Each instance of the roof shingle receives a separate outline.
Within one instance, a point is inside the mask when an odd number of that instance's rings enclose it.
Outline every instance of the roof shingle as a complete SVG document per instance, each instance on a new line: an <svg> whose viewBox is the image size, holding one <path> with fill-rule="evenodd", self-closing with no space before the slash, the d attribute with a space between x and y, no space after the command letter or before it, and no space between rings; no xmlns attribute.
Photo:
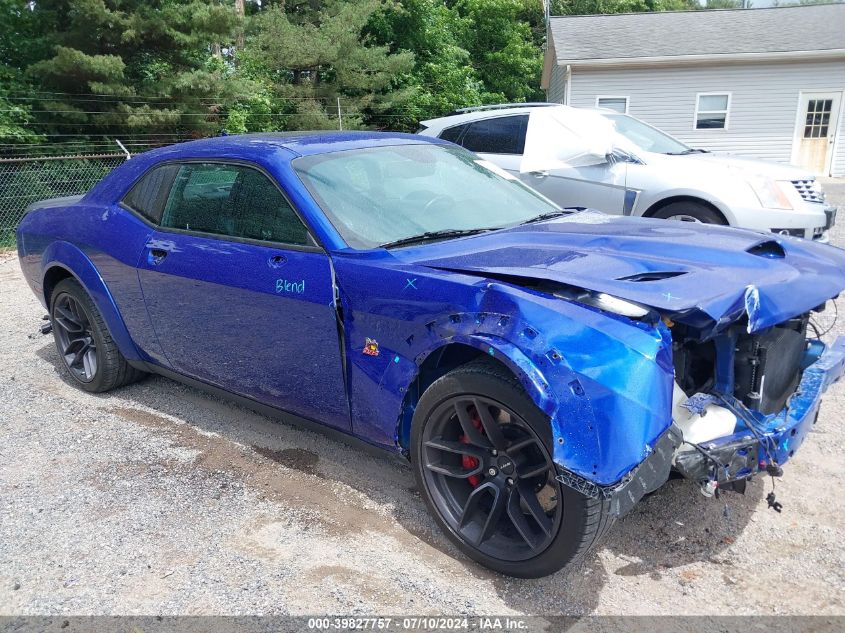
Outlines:
<svg viewBox="0 0 845 633"><path fill-rule="evenodd" d="M550 27L558 64L574 64L612 59L667 58L690 56L716 56L761 53L787 53L799 51L845 50L845 4L819 5L752 9L668 12L551 17Z"/></svg>

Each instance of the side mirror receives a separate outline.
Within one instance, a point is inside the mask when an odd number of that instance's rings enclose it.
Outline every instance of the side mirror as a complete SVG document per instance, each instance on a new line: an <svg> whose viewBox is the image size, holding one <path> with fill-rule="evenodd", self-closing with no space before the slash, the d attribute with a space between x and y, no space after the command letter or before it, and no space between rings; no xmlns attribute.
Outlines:
<svg viewBox="0 0 845 633"><path fill-rule="evenodd" d="M606 160L608 164L612 165L620 163L643 164L643 162L635 155L625 150L615 146L606 156Z"/></svg>

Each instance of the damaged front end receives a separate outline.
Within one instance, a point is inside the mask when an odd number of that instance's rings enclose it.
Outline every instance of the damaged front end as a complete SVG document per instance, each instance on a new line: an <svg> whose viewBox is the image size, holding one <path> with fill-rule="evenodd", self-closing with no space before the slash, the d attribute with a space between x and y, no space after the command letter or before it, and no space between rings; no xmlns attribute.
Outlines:
<svg viewBox="0 0 845 633"><path fill-rule="evenodd" d="M705 495L712 496L722 490L744 492L747 481L757 474L782 475L782 467L801 445L818 417L822 394L845 373L845 336L826 346L821 340L807 337L809 313L759 332L748 333L746 323L736 323L712 338L701 340L695 328L664 319L671 332L675 378L671 425L648 446L646 458L613 485L601 485L562 467L558 480L590 497L603 497L609 501L611 514L618 517L628 512L642 497L663 485L673 472L698 483Z"/></svg>
<svg viewBox="0 0 845 633"><path fill-rule="evenodd" d="M502 334L521 348L532 367L543 373L550 387L537 404L550 416L560 480L585 494L609 499L613 513L619 516L666 481L672 471L699 482L708 494L725 487L740 490L747 478L761 472L777 474L803 440L818 412L823 391L845 373L845 338L828 345L809 334L810 316L845 289L845 251L800 240L766 238L754 232L637 219L615 218L585 211L553 221L436 245L414 261L435 270L482 278L514 301L513 312L541 333L535 338Z"/></svg>
<svg viewBox="0 0 845 633"><path fill-rule="evenodd" d="M674 455L673 468L682 475L700 483L705 494L711 494L720 489L744 490L746 481L756 473L781 474L781 466L792 457L817 419L823 392L845 372L845 338L840 338L830 346L808 336L809 312L759 332L749 333L744 323L735 324L707 341L697 340L695 330L679 324L672 327L676 388L673 401L673 423L681 432L683 442Z"/></svg>

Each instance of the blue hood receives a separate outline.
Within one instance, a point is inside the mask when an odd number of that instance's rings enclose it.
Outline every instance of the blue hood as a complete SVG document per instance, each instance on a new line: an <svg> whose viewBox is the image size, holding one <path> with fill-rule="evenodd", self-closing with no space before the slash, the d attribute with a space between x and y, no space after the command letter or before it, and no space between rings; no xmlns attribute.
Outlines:
<svg viewBox="0 0 845 633"><path fill-rule="evenodd" d="M797 239L717 226L611 216L585 210L563 218L394 252L403 261L455 272L505 279L553 282L609 294L655 308L665 316L712 332L747 315L749 332L761 330L819 306L845 289L845 250Z"/></svg>

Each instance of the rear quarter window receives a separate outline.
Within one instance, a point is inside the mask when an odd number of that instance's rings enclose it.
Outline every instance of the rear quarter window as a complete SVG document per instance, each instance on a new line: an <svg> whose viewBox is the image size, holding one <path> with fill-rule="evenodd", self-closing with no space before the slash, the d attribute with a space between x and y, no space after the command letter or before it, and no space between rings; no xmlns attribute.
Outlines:
<svg viewBox="0 0 845 633"><path fill-rule="evenodd" d="M466 128L468 124L459 125L447 128L440 133L439 138L450 142L457 143L461 135Z"/></svg>
<svg viewBox="0 0 845 633"><path fill-rule="evenodd" d="M156 224L160 222L163 210L172 184L179 167L175 165L164 165L152 169L144 174L123 198L122 204Z"/></svg>

